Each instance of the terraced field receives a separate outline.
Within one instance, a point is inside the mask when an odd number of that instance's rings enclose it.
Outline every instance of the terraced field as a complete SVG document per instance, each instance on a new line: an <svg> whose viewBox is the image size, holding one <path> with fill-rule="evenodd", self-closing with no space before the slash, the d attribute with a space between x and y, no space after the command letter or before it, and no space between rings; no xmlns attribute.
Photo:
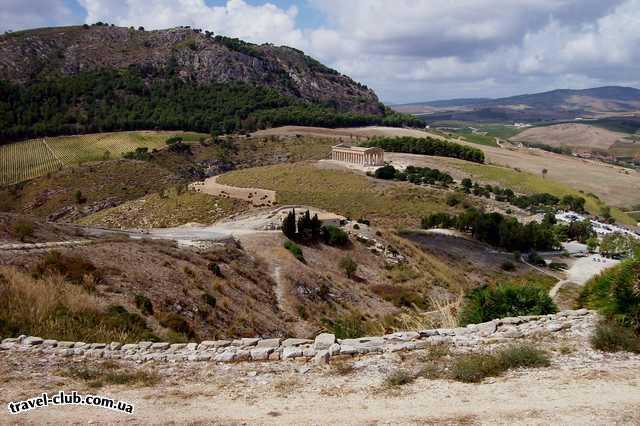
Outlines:
<svg viewBox="0 0 640 426"><path fill-rule="evenodd" d="M159 149L165 146L166 139L172 136L180 136L186 141L197 141L206 135L194 133L175 132L138 131L140 132L123 132L94 134L37 139L0 146L0 186L19 182L34 178L60 169L65 166L74 165L85 162L119 158L125 153L140 147L146 147L150 149Z"/></svg>
<svg viewBox="0 0 640 426"><path fill-rule="evenodd" d="M38 139L1 146L0 147L0 185L23 181L38 176L61 169L65 164L57 158L52 151L42 139Z"/></svg>

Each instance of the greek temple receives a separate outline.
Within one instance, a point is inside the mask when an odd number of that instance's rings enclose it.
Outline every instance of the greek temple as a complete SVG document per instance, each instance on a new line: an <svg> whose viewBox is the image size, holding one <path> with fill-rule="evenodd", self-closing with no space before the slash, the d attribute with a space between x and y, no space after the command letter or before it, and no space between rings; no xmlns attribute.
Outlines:
<svg viewBox="0 0 640 426"><path fill-rule="evenodd" d="M356 147L345 144L339 144L332 147L331 158L332 160L345 162L367 166L380 166L384 165L384 152L381 148L373 147Z"/></svg>

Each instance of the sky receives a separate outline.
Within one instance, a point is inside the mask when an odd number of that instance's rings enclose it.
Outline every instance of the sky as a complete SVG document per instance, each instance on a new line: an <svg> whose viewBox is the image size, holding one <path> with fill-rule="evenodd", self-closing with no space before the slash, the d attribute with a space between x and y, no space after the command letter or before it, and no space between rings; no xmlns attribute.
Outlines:
<svg viewBox="0 0 640 426"><path fill-rule="evenodd" d="M481 97L498 97L563 88L584 88L608 85L640 86L640 0L260 0L0 0L0 31L97 22L101 21L123 26L144 26L147 30L186 25L257 43L267 42L299 48L329 66L373 88L385 103L403 103L439 99Z"/></svg>

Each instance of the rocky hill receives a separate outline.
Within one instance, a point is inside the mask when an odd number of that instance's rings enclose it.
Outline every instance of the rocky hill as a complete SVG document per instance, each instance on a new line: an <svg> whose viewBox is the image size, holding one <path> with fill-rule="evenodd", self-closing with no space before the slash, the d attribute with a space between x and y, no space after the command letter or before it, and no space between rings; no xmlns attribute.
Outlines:
<svg viewBox="0 0 640 426"><path fill-rule="evenodd" d="M372 90L325 66L298 50L284 46L277 47L270 44L256 45L188 28L176 28L165 30L145 31L103 25L86 27L78 26L41 29L11 33L0 37L0 74L9 81L23 83L105 69L124 69L135 67L142 69L148 82L170 68L182 79L200 84L234 82L252 83L273 88L283 95L299 97L308 101L329 104L341 111L381 115L382 111L376 95Z"/></svg>
<svg viewBox="0 0 640 426"><path fill-rule="evenodd" d="M0 35L0 117L0 143L46 136L128 130L187 130L208 133L229 133L292 124L332 127L343 127L379 124L395 126L420 123L414 118L395 113L383 106L373 91L293 48L268 44L258 45L189 28L148 31L95 24L82 26L38 29Z"/></svg>

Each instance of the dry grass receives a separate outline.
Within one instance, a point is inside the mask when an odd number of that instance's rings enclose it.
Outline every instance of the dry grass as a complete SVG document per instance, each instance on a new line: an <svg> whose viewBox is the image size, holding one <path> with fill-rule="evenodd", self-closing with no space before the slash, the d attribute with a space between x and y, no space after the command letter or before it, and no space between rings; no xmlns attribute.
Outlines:
<svg viewBox="0 0 640 426"><path fill-rule="evenodd" d="M249 204L243 201L211 196L203 193L179 190L177 186L139 199L127 202L119 206L101 211L80 220L79 223L89 225L96 225L119 228L159 228L178 226L186 223L195 222L205 224L210 224L222 218L249 208Z"/></svg>
<svg viewBox="0 0 640 426"><path fill-rule="evenodd" d="M129 321L136 319L127 314L110 310L96 297L85 290L84 286L71 284L58 274L44 274L41 279L35 279L30 275L9 267L0 267L0 335L13 335L24 334L64 340L103 342L119 341L123 342L140 340L149 337L148 331L139 323L134 324Z"/></svg>
<svg viewBox="0 0 640 426"><path fill-rule="evenodd" d="M122 369L120 365L110 361L106 361L94 367L84 366L74 366L58 371L57 374L64 377L68 377L85 382L88 387L93 388L100 388L106 385L123 385L139 387L153 387L161 381L159 374L154 371L140 370L130 370Z"/></svg>
<svg viewBox="0 0 640 426"><path fill-rule="evenodd" d="M277 201L282 204L303 204L317 207L353 218L364 218L392 225L416 225L422 216L429 212L450 210L444 200L441 192L405 183L378 182L365 176L342 170L333 170L321 169L310 163L296 163L233 171L219 177L217 181L222 184L243 187L268 189L277 191Z"/></svg>

